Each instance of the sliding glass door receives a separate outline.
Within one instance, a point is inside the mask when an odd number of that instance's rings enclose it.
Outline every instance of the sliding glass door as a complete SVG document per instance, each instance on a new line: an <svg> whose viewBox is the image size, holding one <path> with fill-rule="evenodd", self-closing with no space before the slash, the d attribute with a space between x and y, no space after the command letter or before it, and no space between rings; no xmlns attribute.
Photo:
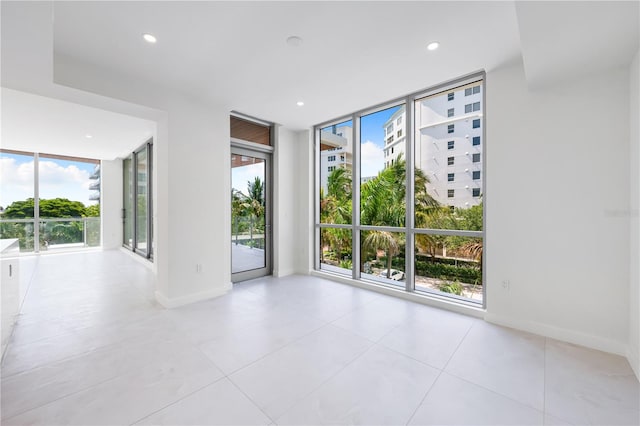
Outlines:
<svg viewBox="0 0 640 426"><path fill-rule="evenodd" d="M153 257L152 198L151 184L152 180L152 142L150 141L138 149L129 157L123 160L123 245L144 257L151 259Z"/></svg>
<svg viewBox="0 0 640 426"><path fill-rule="evenodd" d="M235 282L271 274L270 249L271 245L270 200L269 194L271 189L270 174L270 154L239 148L232 148L231 158L232 172L232 239L231 243L232 263L232 280Z"/></svg>

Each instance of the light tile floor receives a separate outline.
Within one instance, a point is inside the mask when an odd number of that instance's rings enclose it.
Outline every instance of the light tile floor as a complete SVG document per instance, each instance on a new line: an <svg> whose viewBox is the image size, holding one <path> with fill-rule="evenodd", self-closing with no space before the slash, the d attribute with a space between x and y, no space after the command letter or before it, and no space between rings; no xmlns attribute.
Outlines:
<svg viewBox="0 0 640 426"><path fill-rule="evenodd" d="M404 425L467 424L640 425L639 384L624 358L485 323L479 320L317 278L297 276L276 279L271 277L238 284L228 296L172 310L163 310L153 299L154 277L148 269L119 250L22 258L21 275L27 296L2 366L2 425L156 425L238 425L379 424Z"/></svg>

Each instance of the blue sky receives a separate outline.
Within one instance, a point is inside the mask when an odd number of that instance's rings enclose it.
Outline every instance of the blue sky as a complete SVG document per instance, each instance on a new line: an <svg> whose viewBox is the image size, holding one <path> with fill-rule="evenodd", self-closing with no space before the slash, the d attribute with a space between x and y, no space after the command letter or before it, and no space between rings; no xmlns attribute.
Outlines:
<svg viewBox="0 0 640 426"><path fill-rule="evenodd" d="M393 114L399 110L402 106L397 106L392 108L384 110L362 117L361 122L361 142L370 141L382 148L384 147L384 130L383 125Z"/></svg>
<svg viewBox="0 0 640 426"><path fill-rule="evenodd" d="M371 114L362 117L361 122L361 143L368 141L372 142L380 148L384 148L384 131L383 124L396 112L403 106L397 106L392 108L384 110ZM352 127L352 121L350 120L338 124L337 127L346 126ZM330 130L330 126L324 129Z"/></svg>
<svg viewBox="0 0 640 426"><path fill-rule="evenodd" d="M40 198L47 199L59 197L81 202L86 205L96 204L97 201L89 200L89 196L94 192L87 188L93 182L88 178L93 172L95 166L91 163L53 159L41 157L39 170L40 178ZM15 201L19 201L33 197L34 179L33 172L34 164L33 157L4 153L0 153L0 205L6 207Z"/></svg>
<svg viewBox="0 0 640 426"><path fill-rule="evenodd" d="M384 138L385 140L384 124L393 114L399 110L403 106L397 106L367 115L361 118L361 176L366 177L376 176L384 167Z"/></svg>

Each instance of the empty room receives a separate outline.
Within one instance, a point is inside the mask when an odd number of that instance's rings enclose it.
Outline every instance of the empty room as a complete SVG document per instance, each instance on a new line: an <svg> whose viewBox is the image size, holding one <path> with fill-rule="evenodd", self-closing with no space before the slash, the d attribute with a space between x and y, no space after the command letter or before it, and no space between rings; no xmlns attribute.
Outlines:
<svg viewBox="0 0 640 426"><path fill-rule="evenodd" d="M8 425L498 425L640 425L640 1L146 1L1 1L0 222L2 328L1 423Z"/></svg>

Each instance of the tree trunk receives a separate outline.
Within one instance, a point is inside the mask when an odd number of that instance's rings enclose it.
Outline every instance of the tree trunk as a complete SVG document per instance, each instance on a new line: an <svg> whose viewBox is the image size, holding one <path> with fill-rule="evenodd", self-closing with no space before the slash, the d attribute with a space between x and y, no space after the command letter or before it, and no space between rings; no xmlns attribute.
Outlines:
<svg viewBox="0 0 640 426"><path fill-rule="evenodd" d="M238 230L239 232L238 225L238 219L237 214L234 218L235 237L235 245L238 245Z"/></svg>
<svg viewBox="0 0 640 426"><path fill-rule="evenodd" d="M253 215L251 215L250 220L250 248L253 248L253 226L254 224Z"/></svg>
<svg viewBox="0 0 640 426"><path fill-rule="evenodd" d="M391 250L387 250L387 278L390 279L391 277L391 271L392 263Z"/></svg>

